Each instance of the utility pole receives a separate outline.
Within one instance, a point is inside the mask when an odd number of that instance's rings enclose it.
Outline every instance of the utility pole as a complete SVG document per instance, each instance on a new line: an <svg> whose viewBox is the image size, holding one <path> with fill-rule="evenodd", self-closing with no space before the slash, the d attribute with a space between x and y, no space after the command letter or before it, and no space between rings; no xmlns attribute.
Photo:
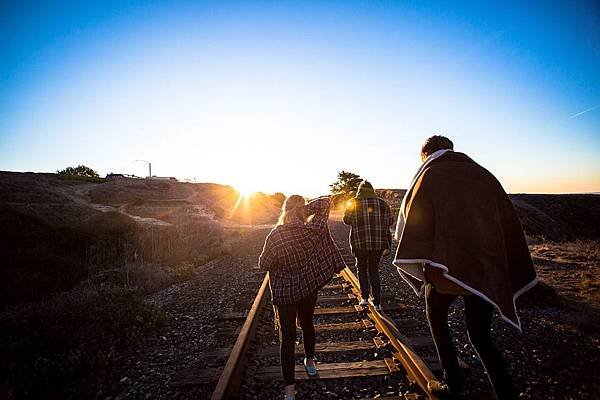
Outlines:
<svg viewBox="0 0 600 400"><path fill-rule="evenodd" d="M144 160L134 160L138 162L143 162L147 164L148 164L149 172L148 178L150 179L152 177L151 168L151 162Z"/></svg>

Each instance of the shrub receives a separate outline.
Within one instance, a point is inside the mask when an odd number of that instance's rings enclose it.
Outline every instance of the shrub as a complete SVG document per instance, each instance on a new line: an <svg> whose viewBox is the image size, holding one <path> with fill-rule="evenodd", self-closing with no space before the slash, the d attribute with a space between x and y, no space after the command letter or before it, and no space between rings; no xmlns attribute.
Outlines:
<svg viewBox="0 0 600 400"><path fill-rule="evenodd" d="M355 195L359 185L362 180L360 175L342 170L338 174L336 181L329 185L331 190L331 194L340 194L346 196L351 196Z"/></svg>
<svg viewBox="0 0 600 400"><path fill-rule="evenodd" d="M76 167L69 166L62 170L58 170L56 174L63 175L67 175L84 177L99 178L98 173L94 170L84 165L80 165Z"/></svg>

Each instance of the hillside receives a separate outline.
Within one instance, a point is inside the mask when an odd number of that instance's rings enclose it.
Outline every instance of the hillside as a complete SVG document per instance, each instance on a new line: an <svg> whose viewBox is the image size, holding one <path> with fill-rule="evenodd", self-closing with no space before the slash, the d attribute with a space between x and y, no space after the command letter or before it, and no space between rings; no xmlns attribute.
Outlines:
<svg viewBox="0 0 600 400"><path fill-rule="evenodd" d="M240 195L230 186L207 183L198 184L130 179L115 181L77 179L51 174L0 172L0 222L4 227L0 233L0 247L6 259L0 270L0 307L24 301L41 299L50 294L73 288L83 280L102 275L105 270L122 270L126 265L159 264L174 266L186 262L196 263L215 257L223 251L226 238L225 228L248 224L273 224L278 214L283 200L282 196L255 195L241 200L235 209Z"/></svg>
<svg viewBox="0 0 600 400"><path fill-rule="evenodd" d="M536 236L555 241L583 239L600 239L600 195L594 194L572 194L558 195L536 194L515 194L510 196L526 232L532 236Z"/></svg>

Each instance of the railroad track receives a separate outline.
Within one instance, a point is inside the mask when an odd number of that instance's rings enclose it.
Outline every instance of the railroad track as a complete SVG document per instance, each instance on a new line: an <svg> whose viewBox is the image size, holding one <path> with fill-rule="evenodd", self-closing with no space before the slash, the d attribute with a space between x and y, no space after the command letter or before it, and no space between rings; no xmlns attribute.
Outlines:
<svg viewBox="0 0 600 400"><path fill-rule="evenodd" d="M438 399L427 390L427 382L436 379L432 371L440 367L436 359L426 359L419 356L417 350L433 345L429 336L408 337L401 333L403 329L415 327L418 322L413 319L402 319L402 312L405 308L393 294L382 293L383 312L377 312L370 304L366 309L358 306L360 295L358 279L347 265L354 265L354 258L341 248L347 267L320 291L315 316L315 326L317 333L316 355L319 372L317 377L309 378L300 362L296 366L296 378L298 382L309 381L320 384L317 388L313 385L312 390L319 390L322 398L357 398L357 386L365 393L363 398L373 398L373 392L378 393L377 399ZM228 353L229 357L222 367L205 368L180 379L178 385L203 385L214 387L210 400L258 398L273 398L269 395L263 397L263 390L274 381L281 381L278 340L273 327L267 276L265 276L249 311L243 314L245 318L233 347L225 349L215 349L215 354L203 354L208 358ZM296 352L298 358L303 354L302 345L297 345ZM281 385L277 390L276 398L281 397ZM353 381L361 381L355 386L351 385Z"/></svg>

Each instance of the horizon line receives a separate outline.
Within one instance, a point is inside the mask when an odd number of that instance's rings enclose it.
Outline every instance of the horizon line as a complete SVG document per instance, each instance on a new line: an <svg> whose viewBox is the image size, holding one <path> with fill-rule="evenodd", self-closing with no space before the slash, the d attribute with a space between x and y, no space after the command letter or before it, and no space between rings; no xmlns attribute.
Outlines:
<svg viewBox="0 0 600 400"><path fill-rule="evenodd" d="M510 195L517 195L521 194L530 195L600 195L600 188L599 190L572 192L505 192ZM180 178L175 176L178 183L191 184L213 184L232 187L234 190L239 191L232 184L209 181L199 182L201 181L185 181L190 178ZM8 170L0 170L0 173L34 174L47 175L59 175L55 172L18 171ZM285 193L281 191L264 191L258 190L250 193L252 194L261 193L267 195L271 195L277 193L281 193L285 195ZM407 189L403 188L399 188L381 187L374 190L391 190L406 191ZM148 177L134 177L125 179L148 179ZM107 179L105 178L99 177L102 179Z"/></svg>

